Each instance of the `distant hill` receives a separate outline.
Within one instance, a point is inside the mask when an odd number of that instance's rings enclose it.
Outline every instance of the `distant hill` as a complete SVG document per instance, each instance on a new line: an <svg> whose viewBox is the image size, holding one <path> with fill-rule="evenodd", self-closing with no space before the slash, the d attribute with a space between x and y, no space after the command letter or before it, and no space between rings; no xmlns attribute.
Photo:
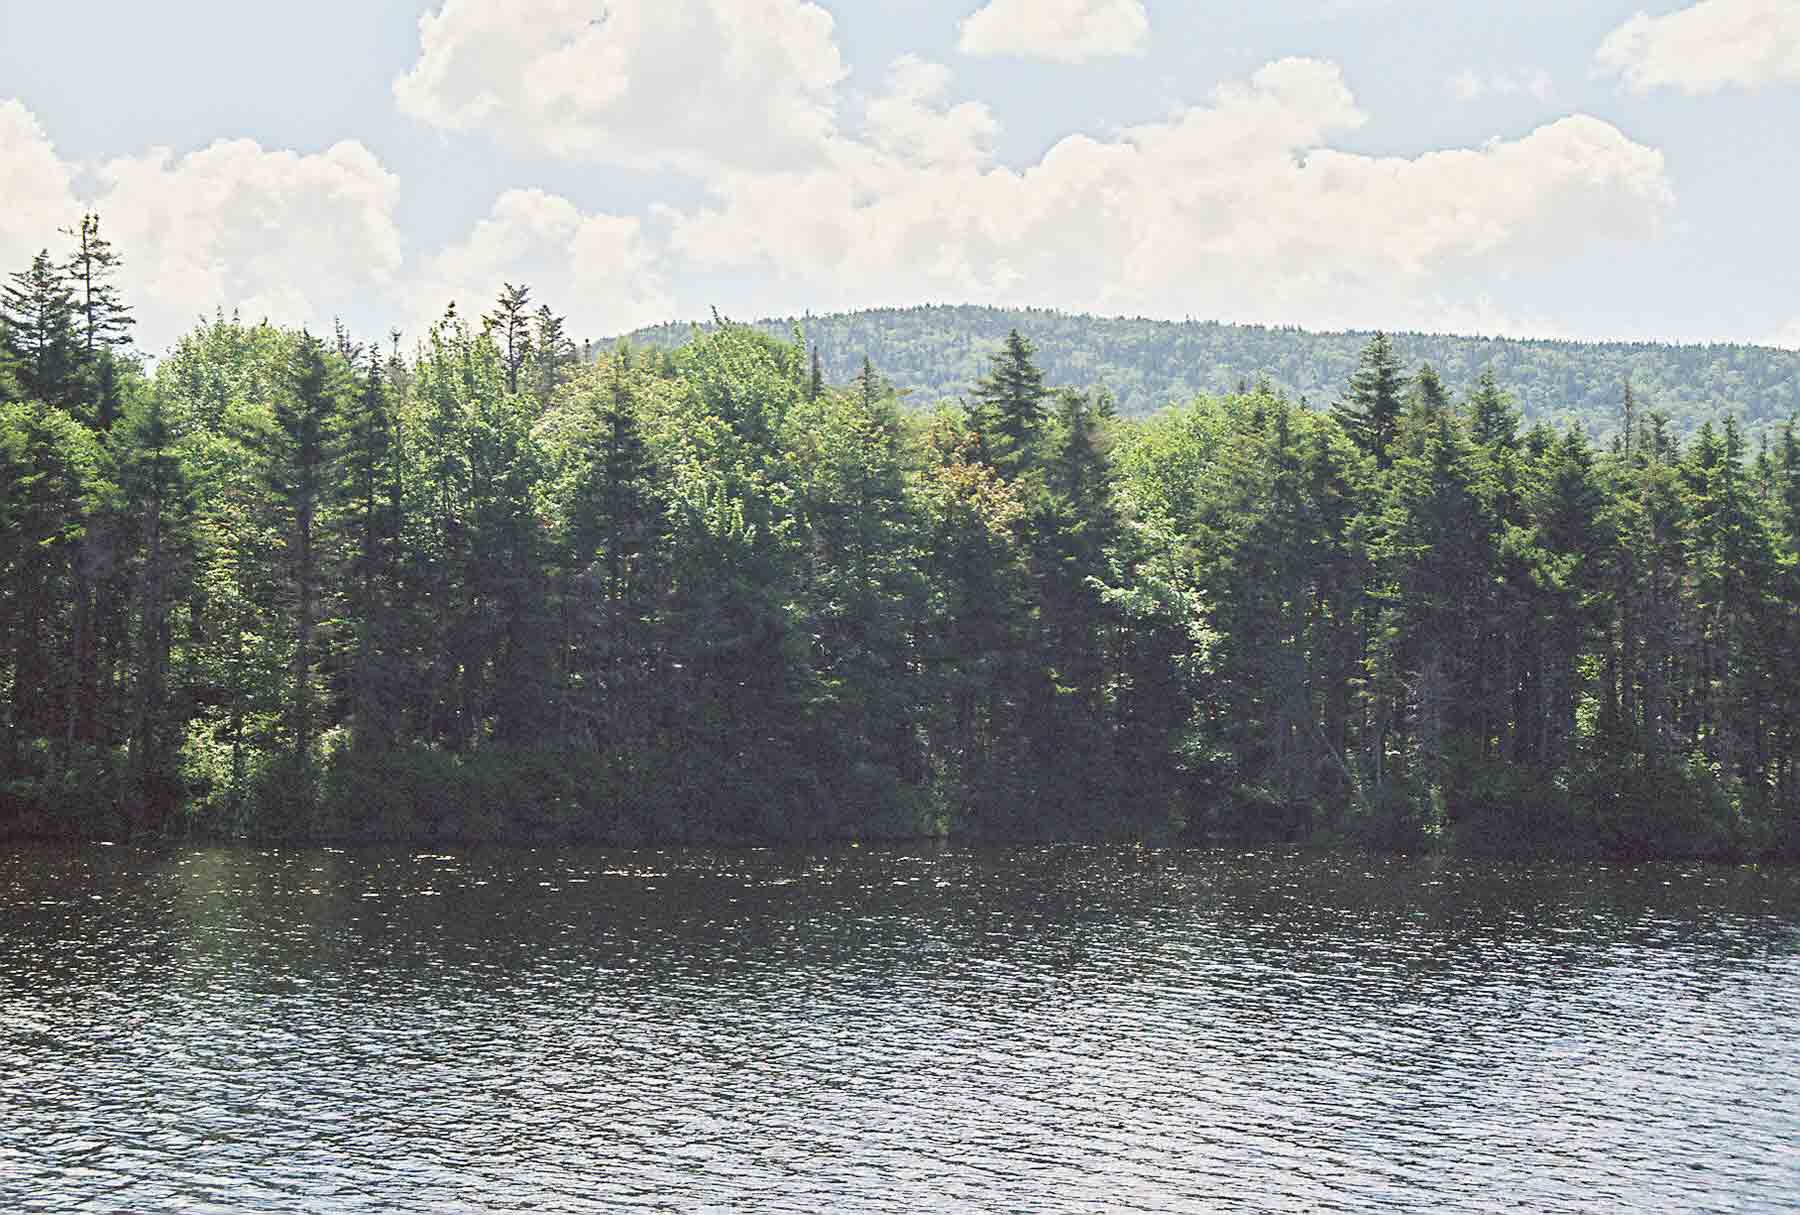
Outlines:
<svg viewBox="0 0 1800 1215"><path fill-rule="evenodd" d="M1046 310L955 306L926 306L752 322L754 326L785 338L798 326L819 350L828 381L844 383L855 376L866 353L879 372L922 404L964 394L988 368L988 357L1015 326L1037 346L1039 363L1052 384L1089 388L1106 386L1127 416L1140 416L1199 394L1224 394L1263 375L1288 395L1322 407L1341 395L1371 332L1315 333L1293 328L1081 316ZM1735 412L1752 433L1772 431L1800 409L1800 352L1740 345L1677 345L1500 339L1408 333L1391 335L1409 369L1429 360L1459 397L1489 365L1533 421L1579 422L1598 438L1607 438L1618 425L1621 387L1628 376L1642 405L1669 414L1679 432L1692 432L1704 420ZM689 341L693 326L670 323L627 335L632 343L667 348Z"/></svg>

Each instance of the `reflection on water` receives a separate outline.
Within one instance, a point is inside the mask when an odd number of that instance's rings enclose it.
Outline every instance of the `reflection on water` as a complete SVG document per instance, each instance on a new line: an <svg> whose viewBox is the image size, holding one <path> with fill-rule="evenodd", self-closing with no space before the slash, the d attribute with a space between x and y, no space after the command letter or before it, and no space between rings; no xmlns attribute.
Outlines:
<svg viewBox="0 0 1800 1215"><path fill-rule="evenodd" d="M1788 1210L1800 1204L1800 874L1783 870L1532 868L1336 857L1068 849L693 853L537 851L436 854L19 849L0 852L0 1205L10 1210L840 1210Z"/></svg>

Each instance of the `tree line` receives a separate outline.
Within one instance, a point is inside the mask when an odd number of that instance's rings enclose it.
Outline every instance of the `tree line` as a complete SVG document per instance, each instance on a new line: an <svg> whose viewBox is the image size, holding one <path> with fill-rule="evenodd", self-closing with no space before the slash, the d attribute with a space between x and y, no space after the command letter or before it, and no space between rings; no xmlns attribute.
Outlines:
<svg viewBox="0 0 1800 1215"><path fill-rule="evenodd" d="M1731 417L1685 439L1623 386L1616 440L1600 448L1579 428L1529 427L1492 371L1456 400L1429 364L1410 369L1377 334L1332 409L1307 409L1266 382L1126 421L1104 394L1052 387L1016 330L965 398L909 409L870 361L838 383L806 340L723 323L673 350L629 346L584 359L555 313L510 284L483 317L448 312L412 350L216 316L147 368L129 348L130 312L112 285L118 259L91 215L6 283L0 315L0 832L37 835L640 844L946 835L997 841L1118 838L1306 842L1605 857L1790 855L1800 849L1800 439L1793 422L1754 452Z"/></svg>
<svg viewBox="0 0 1800 1215"><path fill-rule="evenodd" d="M987 371L988 360L1014 328L1032 336L1038 364L1054 382L1085 389L1107 388L1124 417L1144 417L1173 402L1244 392L1261 377L1290 398L1324 406L1340 395L1373 333L1308 331L1291 327L1074 315L1047 309L938 305L850 312L753 323L773 336L785 337L800 323L831 378L850 380L866 355L899 387L930 399L967 394ZM1578 424L1608 443L1621 426L1619 396L1624 380L1666 415L1674 432L1688 440L1705 420L1736 412L1753 446L1778 440L1782 425L1800 406L1800 351L1743 345L1557 341L1403 333L1390 335L1396 352L1409 367L1428 361L1460 397L1491 369L1513 394L1528 424L1544 421L1559 429ZM691 325L674 323L637 331L630 341L672 349L691 339Z"/></svg>

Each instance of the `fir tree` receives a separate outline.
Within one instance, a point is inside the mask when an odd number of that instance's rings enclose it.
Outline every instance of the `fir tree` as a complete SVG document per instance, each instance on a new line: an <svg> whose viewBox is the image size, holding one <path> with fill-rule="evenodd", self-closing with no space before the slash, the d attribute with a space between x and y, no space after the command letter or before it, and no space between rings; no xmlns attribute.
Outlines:
<svg viewBox="0 0 1800 1215"><path fill-rule="evenodd" d="M135 323L131 308L124 304L115 284L110 281L119 270L120 260L110 243L100 235L100 216L94 213L86 213L77 228L64 230L77 242L66 271L74 290L74 305L81 318L81 332L86 360L93 362L103 348L126 346L130 327Z"/></svg>
<svg viewBox="0 0 1800 1215"><path fill-rule="evenodd" d="M75 298L63 269L54 263L46 250L38 253L27 270L14 272L0 293L0 317L7 346L0 354L24 397L75 412L79 405L79 338L75 325Z"/></svg>
<svg viewBox="0 0 1800 1215"><path fill-rule="evenodd" d="M974 388L970 420L981 442L985 458L1004 475L1014 478L1031 466L1036 457L1035 445L1043 423L1044 403L1049 394L1041 371L1033 363L1033 346L1015 329L1010 332L1001 350L992 357L990 373Z"/></svg>
<svg viewBox="0 0 1800 1215"><path fill-rule="evenodd" d="M1500 388L1491 367L1484 369L1476 388L1469 394L1466 411L1471 439L1477 446L1491 450L1516 450L1519 443L1518 429L1519 415L1508 395Z"/></svg>
<svg viewBox="0 0 1800 1215"><path fill-rule="evenodd" d="M289 717L294 759L302 766L310 763L315 734L315 634L319 621L323 571L321 513L327 506L334 476L336 415L342 407L342 370L319 339L303 332L289 360L285 390L277 395L272 410L274 424L266 450L269 485L284 514L288 540L288 572L293 588L292 618L294 649L291 675Z"/></svg>
<svg viewBox="0 0 1800 1215"><path fill-rule="evenodd" d="M482 317L486 332L499 334L497 341L502 356L508 392L516 394L519 390L520 373L531 357L530 287L505 283L496 304L495 311Z"/></svg>
<svg viewBox="0 0 1800 1215"><path fill-rule="evenodd" d="M1400 364L1390 339L1383 333L1377 333L1361 353L1358 369L1351 381L1349 393L1333 409L1344 430L1364 452L1373 456L1379 469L1386 470L1394 462L1393 448L1398 435L1402 404L1401 393L1403 380Z"/></svg>
<svg viewBox="0 0 1800 1215"><path fill-rule="evenodd" d="M567 335L565 318L555 314L546 304L539 307L534 315L529 359L532 367L531 390L540 410L548 409L556 391L565 382L578 359L577 347Z"/></svg>

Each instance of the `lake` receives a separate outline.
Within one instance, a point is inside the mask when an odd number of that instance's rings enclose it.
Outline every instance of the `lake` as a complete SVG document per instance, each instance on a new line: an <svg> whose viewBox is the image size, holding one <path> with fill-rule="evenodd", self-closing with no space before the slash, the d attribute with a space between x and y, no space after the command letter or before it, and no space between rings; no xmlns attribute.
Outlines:
<svg viewBox="0 0 1800 1215"><path fill-rule="evenodd" d="M1158 1211L1790 1211L1800 1204L1800 872L1782 869L1538 867L1332 855L1064 848L993 852L946 847L723 852L486 851L458 854L207 848L169 852L0 845L0 1209L11 1211Z"/></svg>

